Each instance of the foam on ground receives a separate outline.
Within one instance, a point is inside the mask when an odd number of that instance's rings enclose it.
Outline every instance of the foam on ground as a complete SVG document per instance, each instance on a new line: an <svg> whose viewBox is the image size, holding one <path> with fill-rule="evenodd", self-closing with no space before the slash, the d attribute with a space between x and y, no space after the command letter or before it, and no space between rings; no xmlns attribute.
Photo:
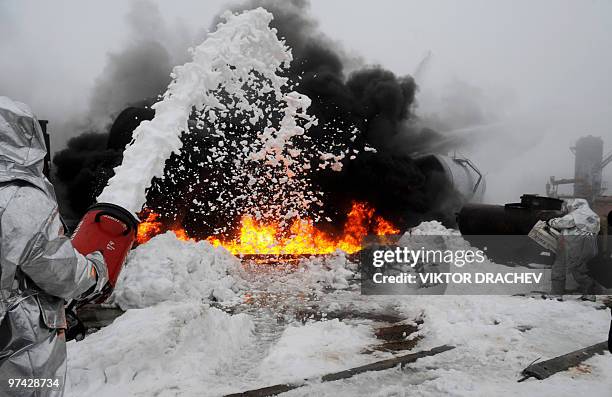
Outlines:
<svg viewBox="0 0 612 397"><path fill-rule="evenodd" d="M202 390L202 385L216 382L217 374L231 368L240 356L242 349L252 342L253 323L247 315L231 316L217 309L211 308L198 302L185 302L168 302L143 309L130 309L111 325L89 336L82 341L68 343L68 372L66 387L66 396L124 396L211 395Z"/></svg>
<svg viewBox="0 0 612 397"><path fill-rule="evenodd" d="M521 370L537 359L547 359L603 341L607 335L610 318L609 310L597 310L597 304L569 299L563 302L513 296L363 296L358 285L346 282L355 268L340 254L326 261L305 260L300 269L293 272L269 271L258 274L255 282L249 280L248 287L275 294L285 303L291 295L303 305L316 304L318 311L393 313L406 320L423 319L418 334L422 337L415 350L422 350L445 344L455 345L457 349L432 357L423 358L401 370L396 368L380 372L370 372L337 382L313 383L283 395L290 396L460 396L521 396L567 397L583 394L596 397L608 397L612 388L612 357L609 353L589 359L581 367L557 374L546 380L517 383ZM129 310L112 324L78 342L68 342L68 372L66 396L94 395L99 396L147 395L172 396L217 396L338 371L388 357L360 352L381 341L374 340L374 328L372 322L355 320L300 323L295 321L282 329L274 317L279 313L272 305L230 316L201 302L207 294L196 292L203 279L187 286L188 294L169 294L175 302L161 302L163 296L127 301L147 308ZM214 250L208 244L180 241L170 234L166 234L137 249L129 263L144 267L122 280L128 289L141 273L161 274L177 287L200 266L215 268L229 256L229 264L237 262L220 249ZM253 334L255 323L281 328L278 336ZM217 284L224 285L223 273L214 271L207 292ZM228 264L226 271L238 285L247 281ZM430 223L416 229L436 229L444 236L455 232ZM200 265L199 257L209 258Z"/></svg>
<svg viewBox="0 0 612 397"><path fill-rule="evenodd" d="M240 261L224 249L219 247L214 247L206 241L180 241L173 232L167 232L136 248L130 255L117 283L113 300L123 309L148 307L166 301L175 301L196 300L204 302L217 301L230 301L237 298L237 293L244 288L244 282L236 275L240 270Z"/></svg>
<svg viewBox="0 0 612 397"><path fill-rule="evenodd" d="M366 346L376 343L369 326L350 326L336 319L328 321L311 323L303 326L290 326L283 333L281 337L261 363L259 369L261 376L271 382L284 382L342 370L358 364L366 363L370 358L360 354Z"/></svg>

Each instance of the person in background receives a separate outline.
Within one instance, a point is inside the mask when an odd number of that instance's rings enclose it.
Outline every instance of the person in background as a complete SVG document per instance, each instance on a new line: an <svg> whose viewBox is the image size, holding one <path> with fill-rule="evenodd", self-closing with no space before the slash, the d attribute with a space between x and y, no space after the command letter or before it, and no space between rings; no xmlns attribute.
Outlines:
<svg viewBox="0 0 612 397"><path fill-rule="evenodd" d="M37 396L62 395L66 369L66 355L65 336L66 320L64 308L65 300L90 296L98 293L107 281L107 269L101 254L95 253L84 257L74 249L69 238L64 235L53 187L43 174L43 166L46 150L42 131L38 122L27 106L0 95L0 395ZM34 387L24 387L27 383Z"/></svg>
<svg viewBox="0 0 612 397"><path fill-rule="evenodd" d="M562 217L552 219L547 222L549 226L561 232L557 254L552 269L552 294L560 299L566 291L566 274L571 274L578 285L579 292L583 294L583 299L594 300L594 296L599 290L598 285L588 274L587 262L597 255L597 235L600 229L600 217L591 210L586 199L568 199L563 202L563 211L567 214Z"/></svg>

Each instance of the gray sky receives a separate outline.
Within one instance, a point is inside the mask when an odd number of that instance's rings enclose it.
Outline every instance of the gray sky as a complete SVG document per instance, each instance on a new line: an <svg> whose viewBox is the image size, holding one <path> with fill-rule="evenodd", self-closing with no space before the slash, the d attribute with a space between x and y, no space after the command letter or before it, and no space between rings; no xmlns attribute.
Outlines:
<svg viewBox="0 0 612 397"><path fill-rule="evenodd" d="M456 123L463 129L456 134L469 134L471 145L460 150L472 157L487 175L490 202L514 201L523 192L542 193L547 176L571 177L574 159L568 149L579 136L590 134L604 137L606 152L612 148L612 2L589 0L490 1L482 0L447 1L347 0L311 0L311 8L323 32L368 63L379 64L399 74L412 74L425 54L432 53L430 61L419 77L418 114L435 115L451 122L478 111L480 127ZM127 47L136 34L126 21L131 1L27 0L0 0L0 93L30 104L41 118L50 118L55 149L64 145L68 136L52 129L87 112L95 81L105 67L108 53ZM154 0L164 20L154 26L142 27L144 35L160 35L176 42L209 28L212 18L228 2L215 0ZM604 176L612 191L612 170L610 165Z"/></svg>

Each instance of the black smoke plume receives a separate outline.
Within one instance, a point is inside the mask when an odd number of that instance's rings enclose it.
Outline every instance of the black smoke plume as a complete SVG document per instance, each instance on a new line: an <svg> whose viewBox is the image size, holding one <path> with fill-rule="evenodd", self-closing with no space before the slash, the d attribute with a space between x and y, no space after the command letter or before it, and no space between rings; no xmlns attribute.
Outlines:
<svg viewBox="0 0 612 397"><path fill-rule="evenodd" d="M67 148L57 153L53 160L56 171L54 176L63 186L67 202L60 204L68 204L70 211L65 212L77 217L83 215L87 208L95 202L95 198L99 195L109 179L113 174L113 168L121 164L123 150L130 141L132 131L139 125L142 120L151 120L155 113L149 108L139 106L137 107L129 107L121 112L111 127L108 133L86 132L68 141Z"/></svg>
<svg viewBox="0 0 612 397"><path fill-rule="evenodd" d="M414 158L416 154L447 149L441 136L432 130L420 127L414 112L417 84L411 76L398 76L378 66L368 66L347 74L345 70L346 54L318 30L317 22L309 16L309 4L306 0L282 1L249 1L235 8L234 12L262 6L274 14L273 25L292 49L294 60L288 73L297 90L313 99L309 113L319 118L319 125L308 131L319 144L338 139L361 150L355 159L345 159L343 171L320 170L313 175L313 184L325 192L323 208L328 227L342 224L353 200L367 201L377 209L378 213L403 228L414 225L425 219L437 219L452 224L453 215L447 204L455 200L454 193L442 173L426 167ZM220 213L213 207L200 204L218 196L210 192L211 186L224 186L232 194L231 187L222 184L229 179L222 171L202 164L202 155L215 144L214 132L205 128L183 135L184 149L180 155L174 155L166 162L166 177L155 180L148 194L147 207L161 214L167 223L181 224L191 236L206 237L231 224L235 225L242 209L230 214ZM95 145L84 145L82 141L94 142L94 135L82 136L71 141L67 150L55 157L59 178L68 184L70 202L81 212L99 191L102 181L113 173L107 167L120 161L118 153L131 138L131 132L139 119L152 117L152 111L142 109L136 118L128 108L115 122L107 146L97 137L97 155L89 149ZM351 142L347 130L357 128L360 132L357 142ZM228 124L240 127L240 120L228 115ZM83 170L80 176L66 169L80 165ZM159 84L143 79L143 84L158 90ZM114 161L109 161L103 154L115 153ZM80 192L87 178L94 180ZM111 87L120 81L105 81ZM362 150L367 146L375 150ZM168 83L163 78L158 83Z"/></svg>
<svg viewBox="0 0 612 397"><path fill-rule="evenodd" d="M165 89L170 81L170 73L173 64L184 60L182 53L186 53L187 44L179 45L180 49L172 51L167 42L176 42L165 23L156 5L148 1L136 0L131 3L131 8L125 18L130 32L127 42L122 50L108 54L106 64L100 76L96 79L90 100L88 113L71 123L71 127L84 132L68 142L67 148L57 153L54 157L55 172L52 177L58 188L58 194L62 211L67 218L79 218L93 202L113 173L112 168L121 163L123 147L131 140L131 132L144 118L152 118L153 112L148 108Z"/></svg>

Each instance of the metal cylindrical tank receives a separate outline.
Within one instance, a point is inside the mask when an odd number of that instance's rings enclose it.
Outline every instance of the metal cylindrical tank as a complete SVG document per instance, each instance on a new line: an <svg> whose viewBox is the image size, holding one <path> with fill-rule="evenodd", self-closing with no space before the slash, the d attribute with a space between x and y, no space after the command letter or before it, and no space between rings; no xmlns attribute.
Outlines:
<svg viewBox="0 0 612 397"><path fill-rule="evenodd" d="M602 175L603 147L603 141L601 137L586 136L579 139L576 144L572 149L575 155L575 172L574 195L576 197L584 198L592 202L595 198L601 194L602 184Z"/></svg>
<svg viewBox="0 0 612 397"><path fill-rule="evenodd" d="M538 220L547 220L564 215L561 209L562 200L534 195L522 195L520 203L511 203L504 205L467 204L463 207L458 215L458 224L462 235L527 235Z"/></svg>
<svg viewBox="0 0 612 397"><path fill-rule="evenodd" d="M522 195L520 203L511 203L504 205L467 204L462 208L457 217L457 221L461 234L471 245L487 250L487 256L494 261L500 263L519 265L526 265L530 263L548 263L554 258L547 254L543 255L543 249L527 236L534 225L540 220L546 220L557 217L562 216L561 205L563 200L533 195Z"/></svg>
<svg viewBox="0 0 612 397"><path fill-rule="evenodd" d="M424 169L442 172L449 183L462 197L464 202L473 202L477 203L482 201L486 187L484 176L479 171L470 160L463 158L453 157L437 154L431 154L421 157L416 160L419 165Z"/></svg>

